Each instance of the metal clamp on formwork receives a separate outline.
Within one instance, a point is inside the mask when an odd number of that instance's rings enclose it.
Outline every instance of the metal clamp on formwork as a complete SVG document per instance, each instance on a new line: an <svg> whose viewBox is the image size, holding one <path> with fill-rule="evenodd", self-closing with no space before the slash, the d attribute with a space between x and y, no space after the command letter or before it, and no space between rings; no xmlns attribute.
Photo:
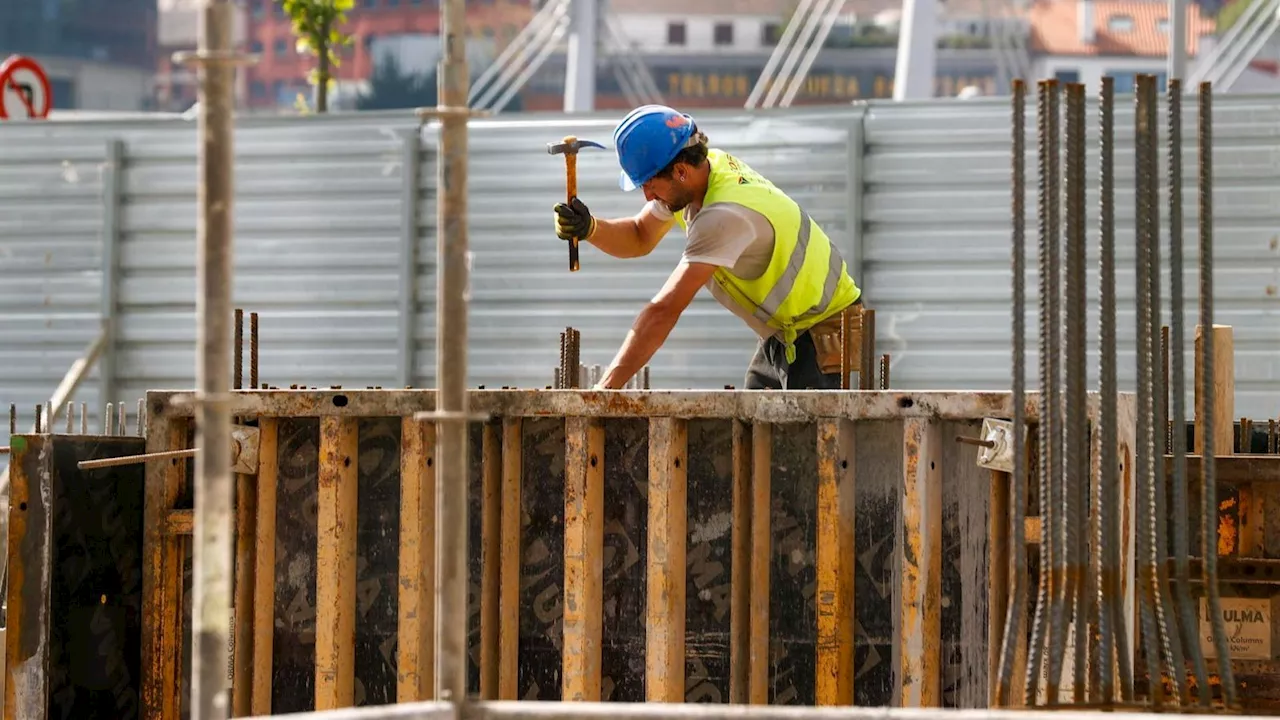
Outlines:
<svg viewBox="0 0 1280 720"><path fill-rule="evenodd" d="M964 436L957 436L956 441L981 447L977 459L978 466L990 470L1012 473L1014 468L1013 453L1013 424L1009 421L984 417L980 438L972 438Z"/></svg>

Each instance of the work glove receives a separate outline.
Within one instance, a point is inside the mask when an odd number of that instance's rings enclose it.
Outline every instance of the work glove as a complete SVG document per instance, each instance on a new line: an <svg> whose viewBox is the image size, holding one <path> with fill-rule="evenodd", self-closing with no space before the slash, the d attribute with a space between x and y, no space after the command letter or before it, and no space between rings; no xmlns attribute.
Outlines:
<svg viewBox="0 0 1280 720"><path fill-rule="evenodd" d="M593 234L596 228L596 221L585 204L576 196L567 203L559 203L554 206L556 226L556 234L560 239L568 241L575 237L581 240L586 240Z"/></svg>

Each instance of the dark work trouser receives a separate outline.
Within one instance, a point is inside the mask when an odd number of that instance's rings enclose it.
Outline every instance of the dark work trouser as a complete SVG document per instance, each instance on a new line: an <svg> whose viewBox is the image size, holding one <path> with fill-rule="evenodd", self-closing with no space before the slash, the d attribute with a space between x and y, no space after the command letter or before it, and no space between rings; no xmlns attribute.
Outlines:
<svg viewBox="0 0 1280 720"><path fill-rule="evenodd" d="M814 342L806 330L795 339L796 358L794 363L788 364L785 355L785 345L776 336L760 342L746 373L745 388L749 390L774 389L800 390L807 389L841 389L839 373L824 374L820 372Z"/></svg>

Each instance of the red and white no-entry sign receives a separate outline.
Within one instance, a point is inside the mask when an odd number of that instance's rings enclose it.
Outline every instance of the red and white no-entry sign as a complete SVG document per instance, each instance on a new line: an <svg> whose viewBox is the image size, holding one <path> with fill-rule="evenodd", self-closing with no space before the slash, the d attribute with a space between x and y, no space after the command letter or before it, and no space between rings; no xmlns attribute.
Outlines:
<svg viewBox="0 0 1280 720"><path fill-rule="evenodd" d="M44 69L34 60L26 56L15 55L10 57L0 65L0 120L44 119L49 115L53 102L50 83Z"/></svg>

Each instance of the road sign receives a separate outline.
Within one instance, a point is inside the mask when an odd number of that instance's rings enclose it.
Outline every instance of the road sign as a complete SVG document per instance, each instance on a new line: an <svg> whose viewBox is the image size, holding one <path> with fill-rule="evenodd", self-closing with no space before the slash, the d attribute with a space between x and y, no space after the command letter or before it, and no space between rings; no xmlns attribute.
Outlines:
<svg viewBox="0 0 1280 720"><path fill-rule="evenodd" d="M10 57L0 65L0 120L44 119L48 116L53 103L52 92L49 80L44 70L35 60L25 56L15 55Z"/></svg>

